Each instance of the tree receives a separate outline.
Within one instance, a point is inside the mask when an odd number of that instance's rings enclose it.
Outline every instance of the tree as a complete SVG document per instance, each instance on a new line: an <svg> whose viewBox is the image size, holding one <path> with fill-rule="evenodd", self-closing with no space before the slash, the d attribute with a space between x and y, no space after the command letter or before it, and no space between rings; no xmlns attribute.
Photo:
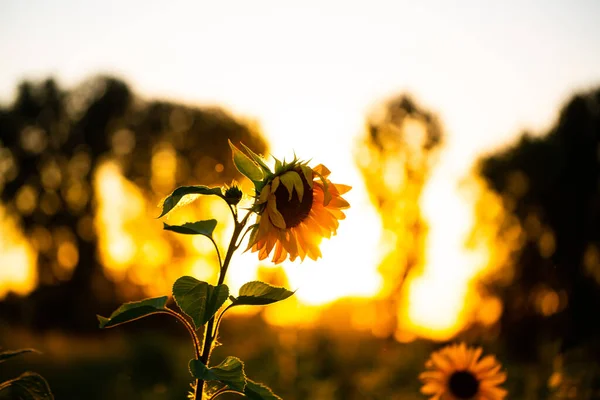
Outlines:
<svg viewBox="0 0 600 400"><path fill-rule="evenodd" d="M132 181L150 198L159 199L176 187L185 184L225 184L239 176L231 161L228 138L235 142L242 141L258 151L266 151L266 143L252 124L238 121L219 108L200 108L162 101L145 101L136 96L123 81L110 77L94 77L72 90L61 90L52 78L41 83L25 82L19 86L17 97L11 106L0 108L0 154L11 161L13 171L0 180L0 198L10 211L18 216L24 231L34 242L38 251L38 272L40 285L19 309L31 308L26 318L38 328L62 325L73 328L96 328L94 313L112 309L117 301L113 285L106 277L98 257L98 239L93 226L98 194L93 185L93 179L100 165L107 160L112 160L121 166L125 177ZM153 179L152 164L154 158L155 170L161 170L160 160L154 157L161 149L169 149L178 167L172 170L167 180ZM72 274L66 276L60 273L62 263L71 263ZM94 304L94 312L88 308Z"/></svg>
<svg viewBox="0 0 600 400"><path fill-rule="evenodd" d="M600 322L593 313L600 307L600 195L600 90L575 95L562 110L554 127L544 134L536 137L524 133L516 144L483 158L478 165L478 171L491 191L500 197L503 211L495 237L497 242L505 241L508 235L515 237L510 252L509 265L503 266L504 276L491 277L487 287L503 299L504 309L501 321L502 336L514 356L530 362L539 362L541 355L541 345L560 340L562 351L586 345L597 357Z"/></svg>
<svg viewBox="0 0 600 400"><path fill-rule="evenodd" d="M391 235L388 251L380 267L386 286L384 290L388 299L381 311L381 319L388 321L386 329L391 335L397 329L396 318L401 287L409 271L422 263L427 229L422 217L419 204L423 188L429 176L443 137L440 123L434 115L418 106L411 98L405 95L400 95L387 102L373 112L367 120L366 132L358 148L357 161L366 183L372 201L382 217L383 228Z"/></svg>

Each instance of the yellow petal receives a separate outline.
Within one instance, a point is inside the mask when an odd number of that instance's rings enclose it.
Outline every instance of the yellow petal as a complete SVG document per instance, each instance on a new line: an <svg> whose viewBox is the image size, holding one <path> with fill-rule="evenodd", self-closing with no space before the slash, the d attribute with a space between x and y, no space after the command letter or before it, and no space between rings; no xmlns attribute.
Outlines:
<svg viewBox="0 0 600 400"><path fill-rule="evenodd" d="M475 348L472 353L472 357L470 361L469 369L474 369L478 361L482 354L482 348L480 347L476 348Z"/></svg>
<svg viewBox="0 0 600 400"><path fill-rule="evenodd" d="M271 185L271 194L274 194L278 187L280 183L280 179L279 177L275 177L272 182Z"/></svg>
<svg viewBox="0 0 600 400"><path fill-rule="evenodd" d="M330 175L330 170L322 164L318 164L313 170L318 174L326 178L326 177Z"/></svg>
<svg viewBox="0 0 600 400"><path fill-rule="evenodd" d="M285 231L284 235L283 236L282 242L285 248L289 254L291 262L292 261L294 261L298 254L297 246L297 242L294 234L290 231Z"/></svg>
<svg viewBox="0 0 600 400"><path fill-rule="evenodd" d="M348 185L342 184L332 184L337 190L340 195L342 195L346 193L352 189L352 187Z"/></svg>
<svg viewBox="0 0 600 400"><path fill-rule="evenodd" d="M311 189L312 189L313 185L313 170L309 167L305 165L303 165L300 167L304 175L306 181Z"/></svg>
<svg viewBox="0 0 600 400"><path fill-rule="evenodd" d="M333 207L340 208L342 209L351 207L350 206L350 205L347 201L340 197L333 197L328 204L324 204Z"/></svg>
<svg viewBox="0 0 600 400"><path fill-rule="evenodd" d="M276 199L274 195L271 195L267 204L267 211L270 219L273 225L278 228L282 229L286 229L286 224L284 219L281 213L277 210L276 203Z"/></svg>
<svg viewBox="0 0 600 400"><path fill-rule="evenodd" d="M439 370L446 371L451 371L454 369L453 364L445 355L440 352L435 352L431 354L431 359L433 363Z"/></svg>
<svg viewBox="0 0 600 400"><path fill-rule="evenodd" d="M262 190L260 194L258 204L262 204L266 202L267 201L271 191L271 185L269 184L267 184Z"/></svg>
<svg viewBox="0 0 600 400"><path fill-rule="evenodd" d="M444 390L443 386L436 382L430 382L426 384L421 388L421 393L426 395L428 394L432 395Z"/></svg>
<svg viewBox="0 0 600 400"><path fill-rule="evenodd" d="M303 197L304 191L304 186L299 174L294 171L288 171L280 177L281 181L288 191L289 195L289 202L292 198L292 194L294 189L297 191L298 198L301 203Z"/></svg>
<svg viewBox="0 0 600 400"><path fill-rule="evenodd" d="M287 254L284 250L281 241L278 240L276 244L274 254L272 260L272 262L278 264L284 261L287 255Z"/></svg>
<svg viewBox="0 0 600 400"><path fill-rule="evenodd" d="M323 205L326 206L328 205L332 198L332 196L329 190L329 181L322 176L319 176L321 183L317 183L317 184L321 189L322 187L323 197L324 195Z"/></svg>
<svg viewBox="0 0 600 400"><path fill-rule="evenodd" d="M494 356L490 355L488 355L481 360L474 369L476 373L486 372L484 371L494 367L498 364Z"/></svg>

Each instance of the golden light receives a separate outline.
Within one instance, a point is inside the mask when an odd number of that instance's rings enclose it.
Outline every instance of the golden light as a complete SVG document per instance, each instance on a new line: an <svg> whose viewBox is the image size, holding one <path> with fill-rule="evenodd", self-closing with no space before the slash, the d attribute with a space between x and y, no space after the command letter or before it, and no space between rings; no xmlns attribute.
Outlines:
<svg viewBox="0 0 600 400"><path fill-rule="evenodd" d="M336 236L322 241L320 247L323 257L317 261L308 260L291 262L286 260L282 265L292 290L297 290L295 297L307 310L315 306L322 306L345 297L371 297L377 295L381 287L381 277L376 270L381 258L378 250L381 227L380 221L374 209L370 208L364 185L354 167L349 174L347 169L335 170L331 167L332 173L331 178L333 182L348 184L354 188L344 196L351 204L351 208L345 211L347 218L341 222ZM234 271L228 276L233 287L238 287L249 280L256 279L258 267L256 254L248 253L234 258L233 265ZM294 317L288 314L287 319L303 320L305 316L303 312ZM297 156L302 157L302 152L295 150ZM312 164L316 165L320 162L313 158ZM269 262L263 263L268 266L273 264Z"/></svg>
<svg viewBox="0 0 600 400"><path fill-rule="evenodd" d="M341 221L337 236L321 242L322 257L319 261L287 262L282 266L289 287L297 292L295 298L265 310L264 315L268 322L275 325L309 325L317 322L328 305L341 299L359 298L374 300L379 298L385 277L378 268L385 253L386 237L381 220L392 216L378 215L370 201L363 181L348 150L355 143L353 138L312 148L309 143L289 141L287 136L275 138L273 154L303 155L312 156L311 165L326 162L332 171L332 181L354 186L346 196L351 205L346 220ZM403 294L404 301L399 305L396 339L409 342L418 336L441 340L450 338L475 319L489 326L496 321L503 309L498 301L483 297L473 289L473 284L484 267L488 266L490 254L468 250L463 242L474 221L472 206L466 202L454 179L449 179L441 168L434 171L424 190L422 207L429 230L423 267L411 275ZM182 274L190 274L201 280L215 281L217 277L216 259L213 246L206 238L176 235L162 231L162 222L155 219L158 201L127 180L116 163L108 161L98 167L94 175L93 189L98 202L92 228L83 218L77 226L78 235L94 229L98 237L99 255L108 275L117 282L129 282L142 286L149 296L168 292L173 281ZM3 242L12 249L2 257L12 257L28 267L1 271L2 290L12 289L23 293L35 287L35 253L21 236L19 244ZM210 217L221 219L214 236L222 251L231 233L228 210L219 201L209 201L199 208L196 203L177 210L169 223L178 223ZM152 160L151 181L153 190L166 193L174 188L174 179L177 169L177 154L167 143L155 149ZM255 254L247 252L234 258L227 280L234 294L243 283L259 278L259 268L272 268L270 262L260 265ZM55 244L61 279L66 279L78 260L78 250L68 238ZM353 327L378 332L377 309L364 306L355 309L350 319ZM52 246L52 236L40 227L32 235L40 252ZM28 187L23 187L21 206L26 212L34 200ZM542 306L545 313L554 310L554 298L547 298ZM75 186L68 196L79 197L84 189ZM296 126L298 136L307 127ZM546 239L543 245L552 248L551 239ZM334 152L328 150L334 146L342 150ZM237 310L244 313L258 310ZM185 202L197 200L190 196ZM320 121L326 126L328 119Z"/></svg>
<svg viewBox="0 0 600 400"><path fill-rule="evenodd" d="M0 298L2 298L9 292L24 295L33 290L37 286L36 257L36 253L33 248L31 243L24 237L15 220L8 215L6 209L0 204Z"/></svg>
<svg viewBox="0 0 600 400"><path fill-rule="evenodd" d="M159 199L144 193L138 186L124 177L118 165L109 161L99 166L95 174L94 183L98 206L96 212L95 223L101 260L109 276L123 287L129 282L142 287L148 296L169 293L173 283L180 275L192 275L199 279L214 281L217 275L216 257L213 246L207 238L173 234L162 229L163 220L157 220ZM179 209L165 221L174 224L203 219L214 218L222 220L215 231L214 236L217 243L224 243L230 229L228 209L216 201L205 199ZM158 187L169 186L168 190L172 190L174 175L176 171L175 152L166 145L159 146L153 156L152 185ZM184 204L196 199L191 196L183 200ZM165 161L165 168L159 169L159 160Z"/></svg>
<svg viewBox="0 0 600 400"><path fill-rule="evenodd" d="M467 250L466 245L467 236L474 223L474 216L471 208L460 191L455 180L448 179L443 170L436 169L424 189L422 206L425 218L429 226L424 267L411 277L406 295L407 308L402 322L408 323L408 330L421 336L439 340L447 340L460 331L469 321L466 307L474 308L473 302L478 300L472 292L471 283L486 264L483 254Z"/></svg>

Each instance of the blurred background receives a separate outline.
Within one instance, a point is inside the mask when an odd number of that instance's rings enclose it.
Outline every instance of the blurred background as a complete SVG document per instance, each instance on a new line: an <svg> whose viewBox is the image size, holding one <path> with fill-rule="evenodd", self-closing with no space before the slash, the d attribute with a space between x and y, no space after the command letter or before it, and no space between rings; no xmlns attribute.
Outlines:
<svg viewBox="0 0 600 400"><path fill-rule="evenodd" d="M421 399L417 377L431 351L451 341L465 341L497 355L507 372L509 399L600 399L600 131L600 3L590 0L483 3L430 1L317 2L235 1L207 2L9 0L0 2L0 335L1 348L35 347L44 353L0 365L0 381L30 369L45 375L58 399L182 399L192 381L186 365L193 353L186 331L175 321L161 315L103 332L97 328L96 314L108 315L122 302L169 293L174 280L185 273L210 282L217 279L216 261L210 241L163 232L157 204L177 186L188 184L221 185L237 180L250 189L233 167L227 140L241 141L259 153L291 158L295 155L329 167L332 181L354 186L347 197L352 206L336 237L322 243L323 258L317 262L259 263L255 253L236 256L227 282L234 290L256 278L297 290L296 297L275 306L232 313L224 323L214 361L231 354L246 360L252 378L266 383L285 399ZM226 206L203 199L173 213L170 223L217 217L216 241L224 247L231 232Z"/></svg>

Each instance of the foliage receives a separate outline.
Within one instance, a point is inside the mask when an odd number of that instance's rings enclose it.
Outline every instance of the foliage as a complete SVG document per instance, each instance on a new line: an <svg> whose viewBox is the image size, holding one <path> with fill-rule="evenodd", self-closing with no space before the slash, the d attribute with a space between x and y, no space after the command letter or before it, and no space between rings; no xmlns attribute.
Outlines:
<svg viewBox="0 0 600 400"><path fill-rule="evenodd" d="M262 152L266 151L266 143L252 123L234 117L219 108L200 108L172 102L141 98L122 80L108 76L96 76L68 90L51 78L41 82L25 81L18 87L14 100L9 105L0 105L0 200L33 243L49 243L37 246L37 280L40 284L26 300L28 313L19 317L32 321L36 330L60 327L72 330L84 330L94 326L92 316L82 307L73 307L72 304L86 304L92 309L109 310L114 307L117 289L96 255L102 250L99 236L94 228L99 192L94 187L94 177L106 161L118 165L123 176L152 200L162 197L175 185L181 186L162 206L163 215L192 197L189 193L208 194L225 197L220 188L182 186L196 178L209 185L241 178L231 158L228 140L243 141ZM156 156L167 151L175 157L176 169L167 185L154 177ZM73 265L63 266L58 256L60 243L68 242L78 252ZM51 311L65 309L71 312L56 313ZM98 295L98 288L103 288L102 295ZM14 314L21 309L17 303Z"/></svg>
<svg viewBox="0 0 600 400"><path fill-rule="evenodd" d="M563 107L556 122L548 131L534 134L526 132L514 143L508 147L490 154L480 160L476 171L483 179L487 190L499 199L501 213L489 216L490 204L482 195L478 208L478 223L473 232L473 241L485 239L488 235L497 250L506 249L507 255L496 260L503 262L486 278L485 289L502 299L504 309L500 320L501 340L517 361L538 364L549 363L546 348L553 347L555 355L561 354L556 362L570 360L572 352L583 353L593 365L600 356L600 321L593 314L600 306L600 169L598 149L600 145L600 89L575 95ZM549 380L552 370L541 370L543 380ZM594 373L598 391L598 372L588 369L587 374Z"/></svg>
<svg viewBox="0 0 600 400"><path fill-rule="evenodd" d="M234 220L234 230L224 259L222 259L217 245L212 236L218 221L212 219L175 226L164 224L164 229L181 234L206 236L214 245L219 259L220 273L216 286L189 276L183 276L176 280L172 288L172 295L182 314L166 306L169 297L164 296L125 304L120 307L107 318L98 316L100 328L109 328L153 314L167 314L179 319L188 330L194 344L195 356L189 363L189 370L196 383L190 397L199 400L209 397L213 399L225 393L234 392L254 400L270 400L279 399L269 388L246 377L243 361L230 355L217 365L210 367L210 357L215 344L221 320L226 311L234 306L248 305L263 306L284 300L292 296L294 292L259 281L248 282L241 287L237 296L230 295L229 287L224 283L225 276L234 252L238 249L245 234L252 230L254 225L247 227L248 219L253 213L252 208L240 220L238 204L241 197L239 189L198 186L178 187L162 201L161 217L174 210L177 206L186 201L185 196L204 195L215 195L226 201ZM234 163L240 172L254 183L256 195L265 184L263 180L273 176L261 157L246 148L250 156L245 154L230 142ZM210 392L206 391L205 383L212 388L215 384L222 385L219 389ZM203 335L202 340L197 331L202 329ZM226 302L230 303L224 308Z"/></svg>
<svg viewBox="0 0 600 400"><path fill-rule="evenodd" d="M0 399L7 394L9 399L23 400L53 400L54 398L47 382L41 375L33 372L25 372L16 378L0 383ZM0 352L0 363L17 356L28 353L37 352L35 349L21 349L17 350Z"/></svg>

